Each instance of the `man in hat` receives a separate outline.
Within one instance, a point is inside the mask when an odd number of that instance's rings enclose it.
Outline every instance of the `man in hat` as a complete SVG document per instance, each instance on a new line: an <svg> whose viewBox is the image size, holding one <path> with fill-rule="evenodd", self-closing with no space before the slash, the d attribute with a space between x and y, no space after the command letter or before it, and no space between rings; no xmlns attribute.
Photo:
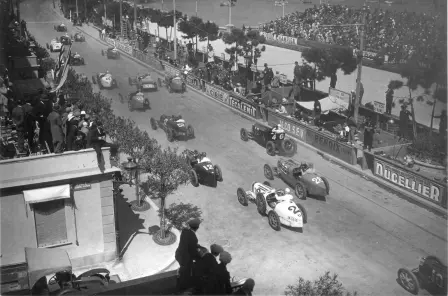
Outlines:
<svg viewBox="0 0 448 296"><path fill-rule="evenodd" d="M214 294L216 288L217 282L215 272L218 264L216 260L215 255L211 253L204 247L198 247L198 253L200 254L200 258L195 262L193 269L193 275L196 288L196 292L198 292L206 295L210 295ZM217 245L212 245L210 250L214 252L215 254L223 252L222 246Z"/></svg>
<svg viewBox="0 0 448 296"><path fill-rule="evenodd" d="M409 121L412 116L410 112L407 109L407 104L403 104L401 107L400 115L399 116L400 120L399 129L400 133L399 140L397 141L406 140L409 138L408 131L409 133Z"/></svg>
<svg viewBox="0 0 448 296"><path fill-rule="evenodd" d="M191 218L187 223L188 227L182 230L179 241L179 245L177 249L175 254L175 258L180 266L179 270L179 274L178 289L182 291L191 287L192 281L192 274L193 260L197 260L199 258L198 247L198 240L196 234L201 222L199 218Z"/></svg>
<svg viewBox="0 0 448 296"><path fill-rule="evenodd" d="M318 98L315 98L314 105L314 116L315 120L314 123L316 124L314 125L319 127L321 124L321 113L322 113L320 101L319 102Z"/></svg>
<svg viewBox="0 0 448 296"><path fill-rule="evenodd" d="M20 100L18 104L16 104L16 105L12 111L12 115L11 115L13 122L16 126L17 135L18 139L18 149L20 153L23 153L25 149L24 150L25 132L25 112L22 107Z"/></svg>
<svg viewBox="0 0 448 296"><path fill-rule="evenodd" d="M60 115L59 116L60 106L58 105L54 105L53 107L53 111L48 115L47 120L50 126L51 133L53 144L54 153L62 153L63 151L64 136L62 128L62 121Z"/></svg>
<svg viewBox="0 0 448 296"><path fill-rule="evenodd" d="M220 255L219 259L220 261L215 272L217 277L217 289L216 294L221 295L230 295L232 292L232 290L230 282L230 275L227 269L227 264L228 264L233 260L229 252L223 251Z"/></svg>
<svg viewBox="0 0 448 296"><path fill-rule="evenodd" d="M301 79L301 72L300 67L298 61L295 61L294 72L293 70L294 75L294 79L297 79L299 82Z"/></svg>
<svg viewBox="0 0 448 296"><path fill-rule="evenodd" d="M87 114L86 113L85 111L81 111L80 114L80 120L78 126L80 128L82 127L84 122L86 122L85 118Z"/></svg>
<svg viewBox="0 0 448 296"><path fill-rule="evenodd" d="M75 149L74 143L78 130L78 125L79 121L80 113L78 110L77 112L71 113L68 116L67 124L66 141L67 151L71 151Z"/></svg>
<svg viewBox="0 0 448 296"><path fill-rule="evenodd" d="M249 278L244 283L242 287L233 293L231 294L234 295L242 295L251 296L255 285L255 281L253 279Z"/></svg>

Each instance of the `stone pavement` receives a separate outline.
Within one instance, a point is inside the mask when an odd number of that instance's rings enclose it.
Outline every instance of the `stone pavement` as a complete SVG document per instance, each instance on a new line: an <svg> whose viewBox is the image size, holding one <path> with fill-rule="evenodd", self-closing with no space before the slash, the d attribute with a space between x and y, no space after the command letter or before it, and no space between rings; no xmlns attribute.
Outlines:
<svg viewBox="0 0 448 296"><path fill-rule="evenodd" d="M385 103L385 94L389 80L403 80L399 74L394 73L363 66L362 79L365 91L362 103L377 101ZM292 81L293 75L294 62L297 61L301 64L302 60L301 52L268 45L266 45L266 51L262 53L261 57L258 61L258 66L260 70L266 62L275 71L287 75L288 79ZM339 70L336 88L343 91L348 92L356 89L356 80L357 70L349 75L345 75ZM432 107L425 102L415 102L414 105L417 122L429 126L431 118ZM229 56L225 51L227 45L220 39L210 42L214 49L214 55L221 57L223 54L228 61ZM400 105L398 100L402 98L408 98L409 94L407 89L404 87L395 92L395 106L392 111L392 114L398 116L400 111ZM316 82L316 89L326 92L329 90L330 81L328 78L320 82ZM440 115L440 112L447 109L447 105L437 101L437 108L436 115ZM154 23L150 23L149 30L151 34L157 34L157 25ZM208 41L198 42L198 49L201 50L205 49ZM416 97L424 93L423 89L419 88L411 94ZM160 37L166 39L166 30L159 30ZM438 128L439 124L439 119L434 119L434 128ZM177 31L177 37L183 41L182 34L184 33ZM168 31L168 35L172 40L171 28ZM432 96L427 96L429 100ZM238 61L244 64L244 61Z"/></svg>
<svg viewBox="0 0 448 296"><path fill-rule="evenodd" d="M116 200L121 254L122 258L115 261L106 263L96 266L91 266L73 271L76 275L95 267L101 267L109 269L112 275L118 275L121 281L125 281L148 276L172 269L176 268L174 256L180 235L178 231L174 228L173 233L178 237L174 244L167 246L160 246L155 243L152 238L152 234L159 229L159 225L158 208L155 203L148 198L145 199L150 203L151 208L144 212L134 212L129 206L129 202L135 199L135 187L131 187L127 185L122 185L123 192L121 197Z"/></svg>

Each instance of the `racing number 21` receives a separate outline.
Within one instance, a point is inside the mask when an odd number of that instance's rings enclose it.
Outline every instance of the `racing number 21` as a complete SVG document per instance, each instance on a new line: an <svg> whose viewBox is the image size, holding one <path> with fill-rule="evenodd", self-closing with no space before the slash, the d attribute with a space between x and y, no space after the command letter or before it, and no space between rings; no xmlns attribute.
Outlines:
<svg viewBox="0 0 448 296"><path fill-rule="evenodd" d="M208 165L204 165L203 167L208 170L213 170L213 166L210 164L206 164Z"/></svg>

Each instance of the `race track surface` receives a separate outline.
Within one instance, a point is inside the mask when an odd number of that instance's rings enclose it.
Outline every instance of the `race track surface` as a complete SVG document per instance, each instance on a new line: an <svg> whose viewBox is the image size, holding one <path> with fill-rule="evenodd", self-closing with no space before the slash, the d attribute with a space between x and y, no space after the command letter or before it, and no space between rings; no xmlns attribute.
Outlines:
<svg viewBox="0 0 448 296"><path fill-rule="evenodd" d="M191 90L184 94L170 94L164 89L149 95L152 109L145 112L130 112L125 104L120 104L118 93L125 95L135 89L128 85L128 77L149 70L122 56L121 60L108 60L99 53L107 46L87 36L87 42L74 44L73 49L85 58L87 65L75 69L90 77L99 71L109 70L118 80L119 89L102 92L114 100L113 107L117 115L133 118L141 129L146 130L163 145L168 145L165 134L161 131L151 131L149 123L149 117L159 118L161 114L182 114L183 118L195 128L196 138L187 142L176 142L170 145L207 152L209 158L222 168L224 180L217 188L185 186L172 196L168 198L169 202L191 203L202 208L204 221L198 233L200 243L204 245L214 242L222 244L234 257L229 267L232 276L254 278L256 282L254 295L279 295L300 276L312 280L327 270L338 273L345 286L351 290L357 290L363 295L409 295L396 283L396 271L402 267L417 267L420 256L435 255L446 261L447 236L446 220L437 216L390 193L386 190L323 159L318 155L300 146L295 159L313 161L317 170L330 180L331 192L326 201L310 198L302 202L308 212L308 221L302 233L283 228L279 233L271 229L266 218L259 215L254 205L244 207L239 204L236 197L236 188L241 187L247 190L253 181L264 181L262 165L266 163L275 164L278 158L268 156L263 148L253 142L240 141L239 132L241 127L250 128L251 122L236 115L223 106ZM61 20L51 7L51 1L28 0L22 4L22 16L27 22L30 31L42 45L61 34L54 31L52 22ZM272 184L278 188L286 186L277 179ZM69 24L69 34L73 30Z"/></svg>

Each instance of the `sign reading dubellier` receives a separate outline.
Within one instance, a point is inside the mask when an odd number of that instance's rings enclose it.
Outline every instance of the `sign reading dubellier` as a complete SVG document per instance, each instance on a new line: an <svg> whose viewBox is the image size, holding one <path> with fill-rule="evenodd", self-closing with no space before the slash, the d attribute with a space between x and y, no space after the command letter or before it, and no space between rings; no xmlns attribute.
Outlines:
<svg viewBox="0 0 448 296"><path fill-rule="evenodd" d="M379 177L388 181L402 188L423 198L431 201L446 208L446 200L445 196L446 188L440 184L437 183L428 178L414 174L391 164L375 157L374 164L374 174Z"/></svg>
<svg viewBox="0 0 448 296"><path fill-rule="evenodd" d="M207 94L211 96L215 99L220 101L228 105L229 105L229 94L226 92L210 85L211 84L206 83L205 87L206 91Z"/></svg>
<svg viewBox="0 0 448 296"><path fill-rule="evenodd" d="M256 114L257 110L254 106L250 104L245 102L241 99L237 98L233 96L230 96L229 99L229 105L233 108L241 111L255 118L256 118Z"/></svg>
<svg viewBox="0 0 448 296"><path fill-rule="evenodd" d="M187 75L186 79L187 85L188 85L195 88L199 90L201 90L201 79L198 78L190 75Z"/></svg>
<svg viewBox="0 0 448 296"><path fill-rule="evenodd" d="M91 184L89 183L79 183L81 184L77 184L73 185L73 190L76 191L86 190L91 189Z"/></svg>

